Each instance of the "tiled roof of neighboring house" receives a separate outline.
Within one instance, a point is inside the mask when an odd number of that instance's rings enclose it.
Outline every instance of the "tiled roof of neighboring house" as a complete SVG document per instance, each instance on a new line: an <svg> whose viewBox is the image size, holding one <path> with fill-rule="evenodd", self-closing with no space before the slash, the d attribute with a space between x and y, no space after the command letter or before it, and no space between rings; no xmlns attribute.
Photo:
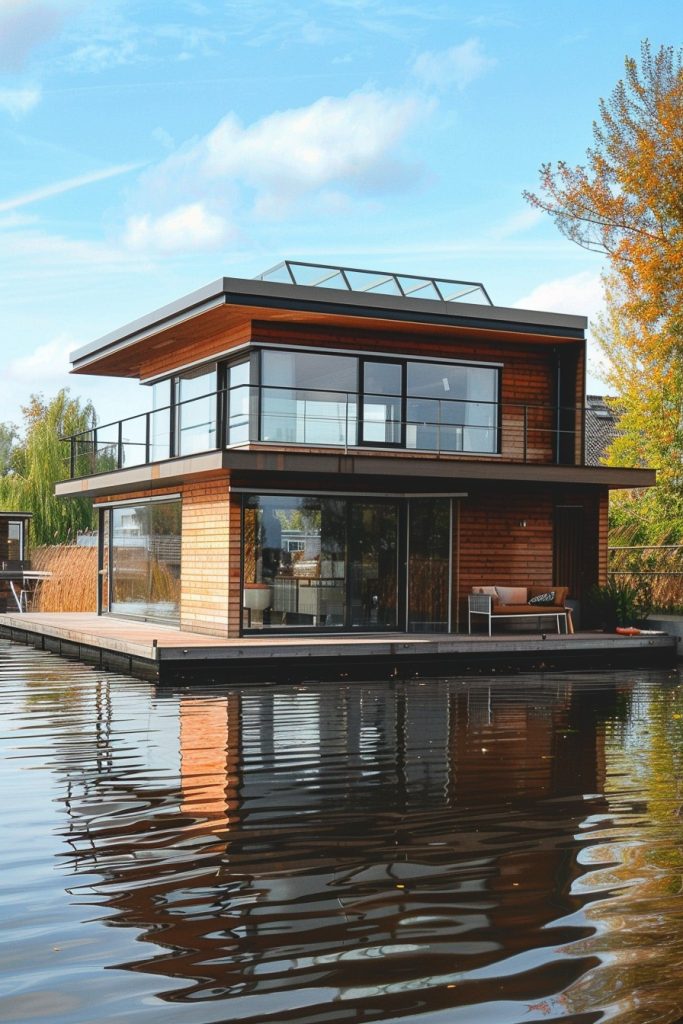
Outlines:
<svg viewBox="0 0 683 1024"><path fill-rule="evenodd" d="M585 443L585 464L594 466L601 465L608 448L618 434L618 419L612 407L603 396L586 395Z"/></svg>

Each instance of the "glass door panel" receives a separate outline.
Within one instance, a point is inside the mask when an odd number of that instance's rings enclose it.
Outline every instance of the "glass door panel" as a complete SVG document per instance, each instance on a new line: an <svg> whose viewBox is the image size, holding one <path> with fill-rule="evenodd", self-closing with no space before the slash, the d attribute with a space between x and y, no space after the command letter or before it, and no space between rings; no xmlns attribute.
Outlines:
<svg viewBox="0 0 683 1024"><path fill-rule="evenodd" d="M359 502L351 503L350 512L349 551L349 600L350 624L352 628L372 630L393 630L397 628L398 616L398 508L395 503Z"/></svg>
<svg viewBox="0 0 683 1024"><path fill-rule="evenodd" d="M408 631L413 632L447 632L449 628L449 618L451 530L451 501L447 498L422 498L409 501L408 547Z"/></svg>
<svg viewBox="0 0 683 1024"><path fill-rule="evenodd" d="M398 445L402 444L402 386L403 368L400 363L396 363L365 360L363 364L363 376L362 439L364 444Z"/></svg>

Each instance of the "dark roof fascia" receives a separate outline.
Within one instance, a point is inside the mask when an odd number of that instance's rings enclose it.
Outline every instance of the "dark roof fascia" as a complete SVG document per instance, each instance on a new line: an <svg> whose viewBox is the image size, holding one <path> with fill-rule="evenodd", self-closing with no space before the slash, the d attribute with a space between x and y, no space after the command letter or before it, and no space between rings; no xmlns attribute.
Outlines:
<svg viewBox="0 0 683 1024"><path fill-rule="evenodd" d="M28 520L33 518L33 513L26 512L22 512L0 511L0 519L5 520L14 520L21 519Z"/></svg>
<svg viewBox="0 0 683 1024"><path fill-rule="evenodd" d="M202 288L138 319L73 352L70 359L75 370L91 362L222 305L236 305L371 318L379 317L394 321L496 329L529 334L539 334L583 340L588 318L567 314L543 312L506 307L489 306L378 294L371 294L236 278L221 278Z"/></svg>
<svg viewBox="0 0 683 1024"><path fill-rule="evenodd" d="M145 466L129 468L57 483L55 489L56 496L89 498L110 494L181 485L189 478L197 479L202 473L224 471L247 473L263 488L275 486L278 479L291 474L299 481L293 489L302 489L301 478L309 478L313 483L324 476L405 480L405 489L417 481L436 481L459 487L482 481L530 486L535 484L584 485L621 489L646 488L656 484L656 471L647 469L626 469L611 467L565 466L420 458L403 459L378 455L366 456L347 453L230 449L179 458Z"/></svg>

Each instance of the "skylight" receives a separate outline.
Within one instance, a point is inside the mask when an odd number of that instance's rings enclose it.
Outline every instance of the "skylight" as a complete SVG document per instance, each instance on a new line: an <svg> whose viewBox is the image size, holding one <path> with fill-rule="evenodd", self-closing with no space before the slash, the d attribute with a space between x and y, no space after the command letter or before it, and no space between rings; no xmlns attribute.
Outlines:
<svg viewBox="0 0 683 1024"><path fill-rule="evenodd" d="M491 300L483 284L479 283L363 269L285 260L261 274L255 279L279 283L293 284L298 286L331 288L358 293L381 294L407 298L422 298L440 302L463 302L492 305Z"/></svg>

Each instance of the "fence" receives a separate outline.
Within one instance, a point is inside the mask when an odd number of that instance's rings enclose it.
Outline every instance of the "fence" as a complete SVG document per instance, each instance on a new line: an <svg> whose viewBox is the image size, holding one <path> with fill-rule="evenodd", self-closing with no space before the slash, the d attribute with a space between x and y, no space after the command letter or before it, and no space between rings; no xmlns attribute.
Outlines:
<svg viewBox="0 0 683 1024"><path fill-rule="evenodd" d="M648 584L652 599L653 608L660 611L671 611L683 609L683 545L670 545L612 546L608 547L608 573L610 578L620 583L630 585L639 590L644 583Z"/></svg>

